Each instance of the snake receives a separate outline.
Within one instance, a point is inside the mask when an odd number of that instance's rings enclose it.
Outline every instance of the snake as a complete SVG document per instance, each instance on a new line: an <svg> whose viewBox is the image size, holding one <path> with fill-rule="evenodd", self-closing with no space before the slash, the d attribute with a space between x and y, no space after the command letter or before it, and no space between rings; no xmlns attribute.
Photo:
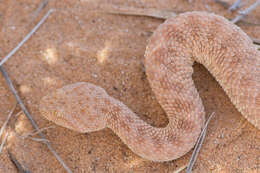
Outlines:
<svg viewBox="0 0 260 173"><path fill-rule="evenodd" d="M157 100L167 115L168 119L168 124L164 127L156 127L144 121L123 103L119 100L112 97L101 87L85 81L66 85L44 96L40 101L39 108L41 115L48 120L66 128L82 133L88 133L108 128L118 135L121 140L136 154L148 160L160 162L174 160L179 158L191 150L194 146L200 134L205 122L205 112L203 104L192 78L194 62L202 64L214 77L226 93L239 112L256 128L260 131L260 54L250 38L243 30L223 17L215 14L206 12L195 11L193 12L186 12L174 17L168 19L157 28L149 39L144 56L145 71L151 88L154 93Z"/></svg>

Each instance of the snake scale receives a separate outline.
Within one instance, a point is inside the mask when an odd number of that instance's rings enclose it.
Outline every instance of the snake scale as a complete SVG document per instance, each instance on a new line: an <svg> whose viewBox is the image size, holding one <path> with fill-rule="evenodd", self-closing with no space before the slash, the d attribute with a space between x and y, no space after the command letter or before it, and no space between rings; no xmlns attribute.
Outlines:
<svg viewBox="0 0 260 173"><path fill-rule="evenodd" d="M145 65L147 77L153 92L155 93L156 98L168 116L169 122L167 126L160 128L154 127L142 120L132 111L128 107L118 100L108 95L104 89L98 86L85 82L79 82L65 86L42 98L40 105L41 114L50 121L67 128L83 133L95 131L103 129L107 127L114 131L131 150L142 157L154 161L167 161L179 158L190 150L194 145L200 133L205 121L205 114L201 99L192 79L193 68L192 66L195 61L204 65L215 78L227 94L232 102L245 118L257 128L260 129L260 53L253 44L251 40L240 28L233 24L223 17L213 14L205 12L187 12L175 17L167 20L157 28L149 40L145 54Z"/></svg>

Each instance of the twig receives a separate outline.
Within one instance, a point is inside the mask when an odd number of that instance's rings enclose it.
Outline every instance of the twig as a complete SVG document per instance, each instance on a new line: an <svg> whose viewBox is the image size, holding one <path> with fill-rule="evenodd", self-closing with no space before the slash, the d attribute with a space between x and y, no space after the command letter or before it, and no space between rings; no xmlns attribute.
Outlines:
<svg viewBox="0 0 260 173"><path fill-rule="evenodd" d="M53 13L53 9L52 9L47 12L47 13L28 35L20 42L16 48L15 48L1 61L0 70L4 77L8 85L15 97L21 108L27 117L30 121L33 127L38 131L40 130L36 123L35 122L32 118L30 114L23 103L20 97L17 93L16 89L14 88L13 84L3 66L2 65L5 61L15 53L30 37L39 27L47 18L52 11ZM45 142L45 143L50 151L51 151L59 162L65 169L68 173L72 173L72 172L69 168L63 161L53 148L49 142ZM40 132L39 134L42 139L46 139L44 134Z"/></svg>
<svg viewBox="0 0 260 173"><path fill-rule="evenodd" d="M15 105L8 115L7 119L6 120L2 126L0 130L0 139L6 127L7 123L8 123L10 118L14 111L16 107L16 105Z"/></svg>
<svg viewBox="0 0 260 173"><path fill-rule="evenodd" d="M233 6L230 6L228 10L231 12L235 10L241 6L241 0L237 0L231 5Z"/></svg>
<svg viewBox="0 0 260 173"><path fill-rule="evenodd" d="M38 138L28 137L29 139L39 142L46 143L44 144L49 143L49 140L42 138Z"/></svg>
<svg viewBox="0 0 260 173"><path fill-rule="evenodd" d="M8 85L12 92L15 96L15 97L21 108L27 117L30 121L34 128L38 131L40 130L36 123L35 122L32 118L30 114L26 108L14 87L12 82L8 76L8 75L3 66L0 66L0 70L4 77ZM60 157L52 147L50 143L49 142L45 142L45 143L50 151L53 153L56 158L65 169L68 173L72 173L72 172L69 168L63 161ZM42 138L47 140L44 134L40 132L39 134L41 137Z"/></svg>
<svg viewBox="0 0 260 173"><path fill-rule="evenodd" d="M248 8L240 12L239 15L238 15L233 19L231 21L232 23L236 23L246 16L247 15L252 11L259 5L260 5L260 0L258 0Z"/></svg>
<svg viewBox="0 0 260 173"><path fill-rule="evenodd" d="M8 132L7 132L4 137L2 142L0 146L0 155L2 151L2 150L7 138L8 134Z"/></svg>
<svg viewBox="0 0 260 173"><path fill-rule="evenodd" d="M39 5L35 12L34 12L32 21L34 21L34 20L38 15L42 9L43 9L47 6L48 2L48 0L43 0Z"/></svg>
<svg viewBox="0 0 260 173"><path fill-rule="evenodd" d="M40 26L47 18L54 10L52 9L50 9L47 13L40 21L31 31L29 34L27 34L21 42L6 56L0 61L0 66L1 66L14 54L15 54L18 49L27 41Z"/></svg>
<svg viewBox="0 0 260 173"><path fill-rule="evenodd" d="M16 107L16 104L8 115L7 119L6 120L2 126L0 130L0 139L6 127L7 123L8 123L10 118L11 118L11 116L13 113ZM8 132L7 132L4 137L2 142L0 146L0 155L2 151L2 150L7 138L8 134Z"/></svg>
<svg viewBox="0 0 260 173"><path fill-rule="evenodd" d="M204 139L206 135L207 128L210 121L215 114L215 112L213 112L208 119L200 135L196 144L193 152L191 157L187 168L186 173L191 173L192 169L197 158L199 152L202 146Z"/></svg>
<svg viewBox="0 0 260 173"><path fill-rule="evenodd" d="M56 127L54 126L48 126L50 127L43 128L38 131L36 129L34 132L25 134L26 135L21 136L21 138L24 138L22 139L27 138L30 136L33 136L40 133L40 132L44 132L42 131L52 128Z"/></svg>
<svg viewBox="0 0 260 173"><path fill-rule="evenodd" d="M14 88L13 84L3 66L0 66L0 70L6 81L8 85L15 97L21 108L26 115L27 117L31 122L33 126L36 130L40 130L39 129L35 122L30 115L22 101L20 97L17 93L16 89Z"/></svg>
<svg viewBox="0 0 260 173"><path fill-rule="evenodd" d="M20 161L19 163L18 161L10 151L8 151L8 154L10 159L17 169L19 173L31 173L30 171L23 169L25 168L21 165Z"/></svg>

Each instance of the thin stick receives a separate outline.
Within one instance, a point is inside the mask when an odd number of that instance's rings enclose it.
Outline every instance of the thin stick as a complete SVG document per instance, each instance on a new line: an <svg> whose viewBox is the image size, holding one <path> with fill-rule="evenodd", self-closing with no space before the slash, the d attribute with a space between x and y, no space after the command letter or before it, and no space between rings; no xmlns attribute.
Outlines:
<svg viewBox="0 0 260 173"><path fill-rule="evenodd" d="M15 105L8 115L7 119L2 126L0 130L0 139L2 135L7 125L7 124L9 121L16 107L16 105ZM0 155L2 151L2 150L7 138L8 134L8 132L7 132L4 137L2 142L0 146Z"/></svg>
<svg viewBox="0 0 260 173"><path fill-rule="evenodd" d="M233 20L232 18L231 22L236 23L242 19L252 11L259 5L260 5L260 0L258 0L248 8L243 11L241 11L239 15L237 15Z"/></svg>
<svg viewBox="0 0 260 173"><path fill-rule="evenodd" d="M21 108L27 117L30 121L33 127L38 131L40 130L36 123L32 118L30 114L26 108L14 87L12 82L8 76L8 75L3 66L0 66L0 70L4 77L8 85L11 90L11 91L14 95ZM60 157L52 147L50 143L49 142L45 142L45 143L50 151L53 153L56 158L65 169L68 173L72 173L72 172L69 168L63 161ZM44 134L40 132L39 134L41 138L45 139L47 140Z"/></svg>
<svg viewBox="0 0 260 173"><path fill-rule="evenodd" d="M194 165L197 158L199 152L201 148L206 135L207 128L210 121L215 114L215 112L213 112L208 119L200 135L196 144L193 152L191 157L187 168L186 173L192 173L192 169Z"/></svg>
<svg viewBox="0 0 260 173"><path fill-rule="evenodd" d="M38 7L36 11L35 11L33 16L33 20L37 17L41 10L45 8L47 6L48 2L48 0L43 0Z"/></svg>
<svg viewBox="0 0 260 173"><path fill-rule="evenodd" d="M7 138L8 134L8 132L7 132L4 137L2 142L0 146L0 155L2 151L2 150Z"/></svg>
<svg viewBox="0 0 260 173"><path fill-rule="evenodd" d="M39 129L35 122L31 117L29 113L26 108L21 99L17 93L16 89L14 88L13 84L3 66L0 66L0 70L4 77L9 87L14 95L16 99L23 111L26 115L27 117L31 122L33 126L36 130L40 130Z"/></svg>
<svg viewBox="0 0 260 173"><path fill-rule="evenodd" d="M228 10L231 12L235 10L241 6L241 0L237 0L231 5L233 6L230 6Z"/></svg>
<svg viewBox="0 0 260 173"><path fill-rule="evenodd" d="M9 114L6 121L5 121L0 130L0 139L6 127L7 123L8 123L10 118L11 118L11 116L13 113L16 107L16 105L15 105ZM0 155L2 151L2 150L7 138L8 134L8 132L7 132L4 137L2 142L0 146Z"/></svg>
<svg viewBox="0 0 260 173"><path fill-rule="evenodd" d="M50 14L50 13L54 11L53 9L52 9L47 12L47 13L41 20L26 37L19 43L17 47L12 50L0 63L0 70L4 77L11 91L14 95L21 108L27 117L30 121L33 127L38 131L40 130L36 123L35 122L32 118L30 114L23 103L15 88L7 73L2 65L2 64L6 61L27 41L30 37L39 27L47 18ZM68 173L72 173L72 172L69 168L63 161L60 157L52 147L49 141L45 142L45 143L50 151L53 153L56 158L65 169ZM39 134L41 138L46 139L44 134L40 132Z"/></svg>
<svg viewBox="0 0 260 173"><path fill-rule="evenodd" d="M15 105L8 115L7 119L6 120L2 126L0 130L0 139L6 127L7 123L8 123L10 118L11 118L11 116L13 113L16 107L16 105Z"/></svg>
<svg viewBox="0 0 260 173"><path fill-rule="evenodd" d="M46 14L40 21L31 31L29 34L27 34L21 42L6 56L4 57L0 63L0 66L2 66L12 55L16 53L16 52L35 32L47 18L54 10L52 9L50 9Z"/></svg>
<svg viewBox="0 0 260 173"><path fill-rule="evenodd" d="M50 127L46 127L39 130L40 131L35 130L35 131L30 133L26 133L26 134L21 136L21 138L24 138L22 139L27 138L30 136L33 136L39 134L39 133L51 128L55 128L55 126L48 126Z"/></svg>
<svg viewBox="0 0 260 173"><path fill-rule="evenodd" d="M28 137L29 139L39 142L46 143L44 144L49 143L49 140L42 138L38 138Z"/></svg>

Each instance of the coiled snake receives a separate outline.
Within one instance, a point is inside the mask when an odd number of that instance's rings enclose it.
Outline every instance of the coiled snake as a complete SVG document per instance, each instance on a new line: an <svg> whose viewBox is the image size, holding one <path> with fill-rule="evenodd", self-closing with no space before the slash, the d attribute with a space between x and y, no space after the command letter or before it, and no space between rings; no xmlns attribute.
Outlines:
<svg viewBox="0 0 260 173"><path fill-rule="evenodd" d="M81 82L65 86L46 96L41 100L40 109L43 116L61 126L84 133L100 130L106 127L112 129L131 150L137 154L147 159L155 161L169 161L180 157L189 151L194 145L201 131L204 121L204 109L201 100L193 82L192 77L193 70L192 66L195 61L204 65L216 79L228 95L232 102L245 118L257 128L260 129L260 54L250 39L240 28L233 24L223 17L204 12L186 12L176 17L168 19L158 27L150 39L145 54L145 64L147 76L152 89L155 94L158 101L167 114L169 121L168 126L161 128L157 128L152 126L140 119L137 115L121 102L108 95L104 89L87 82Z"/></svg>

